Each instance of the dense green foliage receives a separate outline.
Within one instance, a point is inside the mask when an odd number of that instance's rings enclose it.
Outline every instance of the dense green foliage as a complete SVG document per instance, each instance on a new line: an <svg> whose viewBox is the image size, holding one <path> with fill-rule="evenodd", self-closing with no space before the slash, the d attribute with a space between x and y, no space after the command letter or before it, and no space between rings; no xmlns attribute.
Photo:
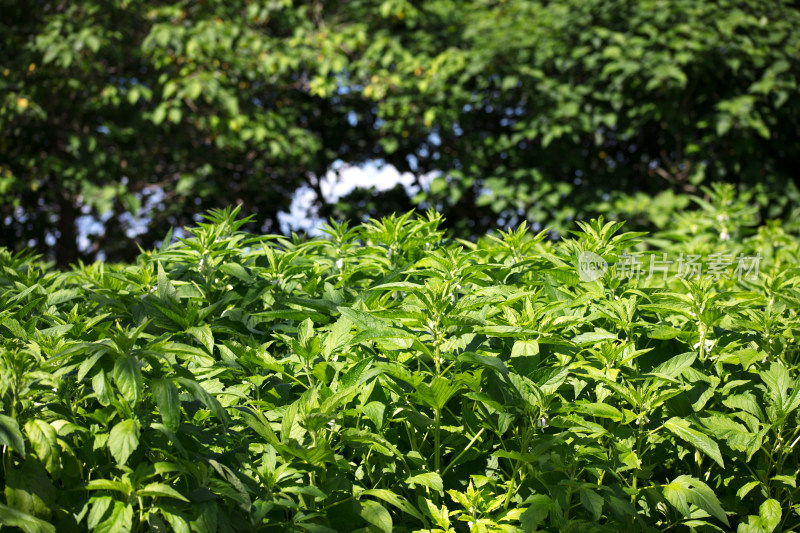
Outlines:
<svg viewBox="0 0 800 533"><path fill-rule="evenodd" d="M473 243L445 239L438 215L389 217L354 227L330 224L327 238L308 240L242 233L235 212L214 212L184 240L141 255L130 267L93 264L62 273L38 267L31 256L0 251L0 441L2 448L0 523L26 531L382 531L642 531L689 530L788 531L800 527L797 444L800 439L800 355L796 343L800 330L800 244L797 228L775 222L751 230L731 223L752 216L752 208L732 196L733 188L717 188L701 203L703 216L672 220L668 232L649 236L619 232L621 223L584 222L571 238L554 243L521 228ZM734 258L726 270L703 269L703 276L621 276L635 251L645 260L721 254ZM609 263L606 273L593 281L581 281L577 260L591 251ZM736 274L737 257L761 256L758 269Z"/></svg>
<svg viewBox="0 0 800 533"><path fill-rule="evenodd" d="M250 230L278 232L276 213L287 206L291 192L304 183L319 191L319 180L337 159L349 163L378 159L415 173L442 172L430 189L412 200L399 190L377 202L361 193L338 206L319 205L321 216L404 211L409 204L437 207L462 237L526 219L564 231L569 221L602 212L628 218L638 207L620 199L630 192L693 191L705 181L724 180L759 186L758 204L768 217L785 216L787 203L800 197L792 181L800 133L800 10L789 0L669 0L530 0L293 2L113 0L71 2L0 0L0 243L15 250L34 241L41 251L53 252L62 266L103 250L111 260L133 260L133 237L147 250L169 227L189 224L197 211L241 203L257 217ZM78 254L74 220L83 214L104 222L90 237L92 247Z"/></svg>

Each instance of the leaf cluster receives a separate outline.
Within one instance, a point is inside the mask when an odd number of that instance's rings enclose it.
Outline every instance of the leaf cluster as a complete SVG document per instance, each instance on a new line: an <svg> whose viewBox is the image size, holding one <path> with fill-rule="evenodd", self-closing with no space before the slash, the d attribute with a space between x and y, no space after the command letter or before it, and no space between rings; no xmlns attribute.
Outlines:
<svg viewBox="0 0 800 533"><path fill-rule="evenodd" d="M41 268L35 256L0 251L0 487L0 524L27 532L86 531L521 531L790 530L800 527L797 490L800 392L798 237L778 223L725 241L711 228L693 235L680 232L650 237L620 232L622 224L595 220L582 224L574 236L557 243L521 227L471 243L447 239L438 214L393 216L356 225L329 223L324 239L247 234L237 210L212 211L183 238L143 254L131 265L84 264L64 273ZM701 249L763 255L756 277L647 279L619 276L625 252L691 253ZM597 253L609 263L608 272L594 281L580 281L575 261L582 250ZM783 247L775 248L774 232L782 232Z"/></svg>

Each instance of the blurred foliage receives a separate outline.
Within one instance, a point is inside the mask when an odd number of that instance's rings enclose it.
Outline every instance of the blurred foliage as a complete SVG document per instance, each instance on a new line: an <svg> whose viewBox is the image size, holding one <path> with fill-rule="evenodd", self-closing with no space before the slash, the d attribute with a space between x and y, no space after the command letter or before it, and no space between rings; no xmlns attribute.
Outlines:
<svg viewBox="0 0 800 533"><path fill-rule="evenodd" d="M0 0L0 218L0 242L15 249L33 241L63 264L103 250L109 259L132 259L132 237L146 249L171 226L189 224L195 212L215 206L243 203L264 231L277 231L277 212L288 206L291 193L304 184L319 192L319 180L336 159L352 164L374 159L417 174L439 171L430 188L411 199L415 205L440 209L460 236L475 235L525 219L563 232L570 220L601 213L633 220L648 205L680 210L671 192L696 192L700 185L719 180L750 186L763 217L787 216L800 197L792 173L800 145L800 54L800 13L795 2L655 0L466 1L246 2L125 0L66 2ZM361 218L366 205L374 216L409 203L394 190L362 202L317 205L319 215ZM104 222L87 251L76 249L75 219L83 214Z"/></svg>

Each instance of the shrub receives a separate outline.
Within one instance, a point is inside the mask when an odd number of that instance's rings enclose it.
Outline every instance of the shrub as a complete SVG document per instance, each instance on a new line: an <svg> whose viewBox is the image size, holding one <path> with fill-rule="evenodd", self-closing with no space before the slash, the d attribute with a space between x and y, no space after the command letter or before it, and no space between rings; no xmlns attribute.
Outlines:
<svg viewBox="0 0 800 533"><path fill-rule="evenodd" d="M699 216L674 222L667 232L652 236L620 232L622 224L597 220L582 224L573 237L555 243L522 227L472 242L448 240L440 229L440 216L394 216L353 227L330 223L326 238L307 239L243 234L237 211L213 211L184 240L142 253L135 265L82 264L67 272L51 271L30 255L0 252L2 487L0 523L29 532L66 531L518 531L650 531L672 529L772 531L799 527L797 489L800 389L798 381L798 238L775 221L748 233L729 226L747 210L718 187ZM667 275L624 276L635 263L674 260ZM678 261L688 266L690 255L699 255L705 269L702 276L677 276ZM596 271L576 268L585 257L599 258ZM735 270L746 259L761 256L757 269Z"/></svg>

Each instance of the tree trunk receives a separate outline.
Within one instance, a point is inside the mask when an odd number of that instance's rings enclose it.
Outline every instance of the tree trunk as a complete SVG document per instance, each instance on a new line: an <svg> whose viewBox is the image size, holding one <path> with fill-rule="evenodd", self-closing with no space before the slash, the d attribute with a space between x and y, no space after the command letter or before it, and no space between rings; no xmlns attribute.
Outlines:
<svg viewBox="0 0 800 533"><path fill-rule="evenodd" d="M55 246L55 257L57 268L67 268L71 264L76 263L78 258L78 251L76 225L76 213L74 204L71 197L65 194L61 196L59 203L59 228L60 236L57 238Z"/></svg>

